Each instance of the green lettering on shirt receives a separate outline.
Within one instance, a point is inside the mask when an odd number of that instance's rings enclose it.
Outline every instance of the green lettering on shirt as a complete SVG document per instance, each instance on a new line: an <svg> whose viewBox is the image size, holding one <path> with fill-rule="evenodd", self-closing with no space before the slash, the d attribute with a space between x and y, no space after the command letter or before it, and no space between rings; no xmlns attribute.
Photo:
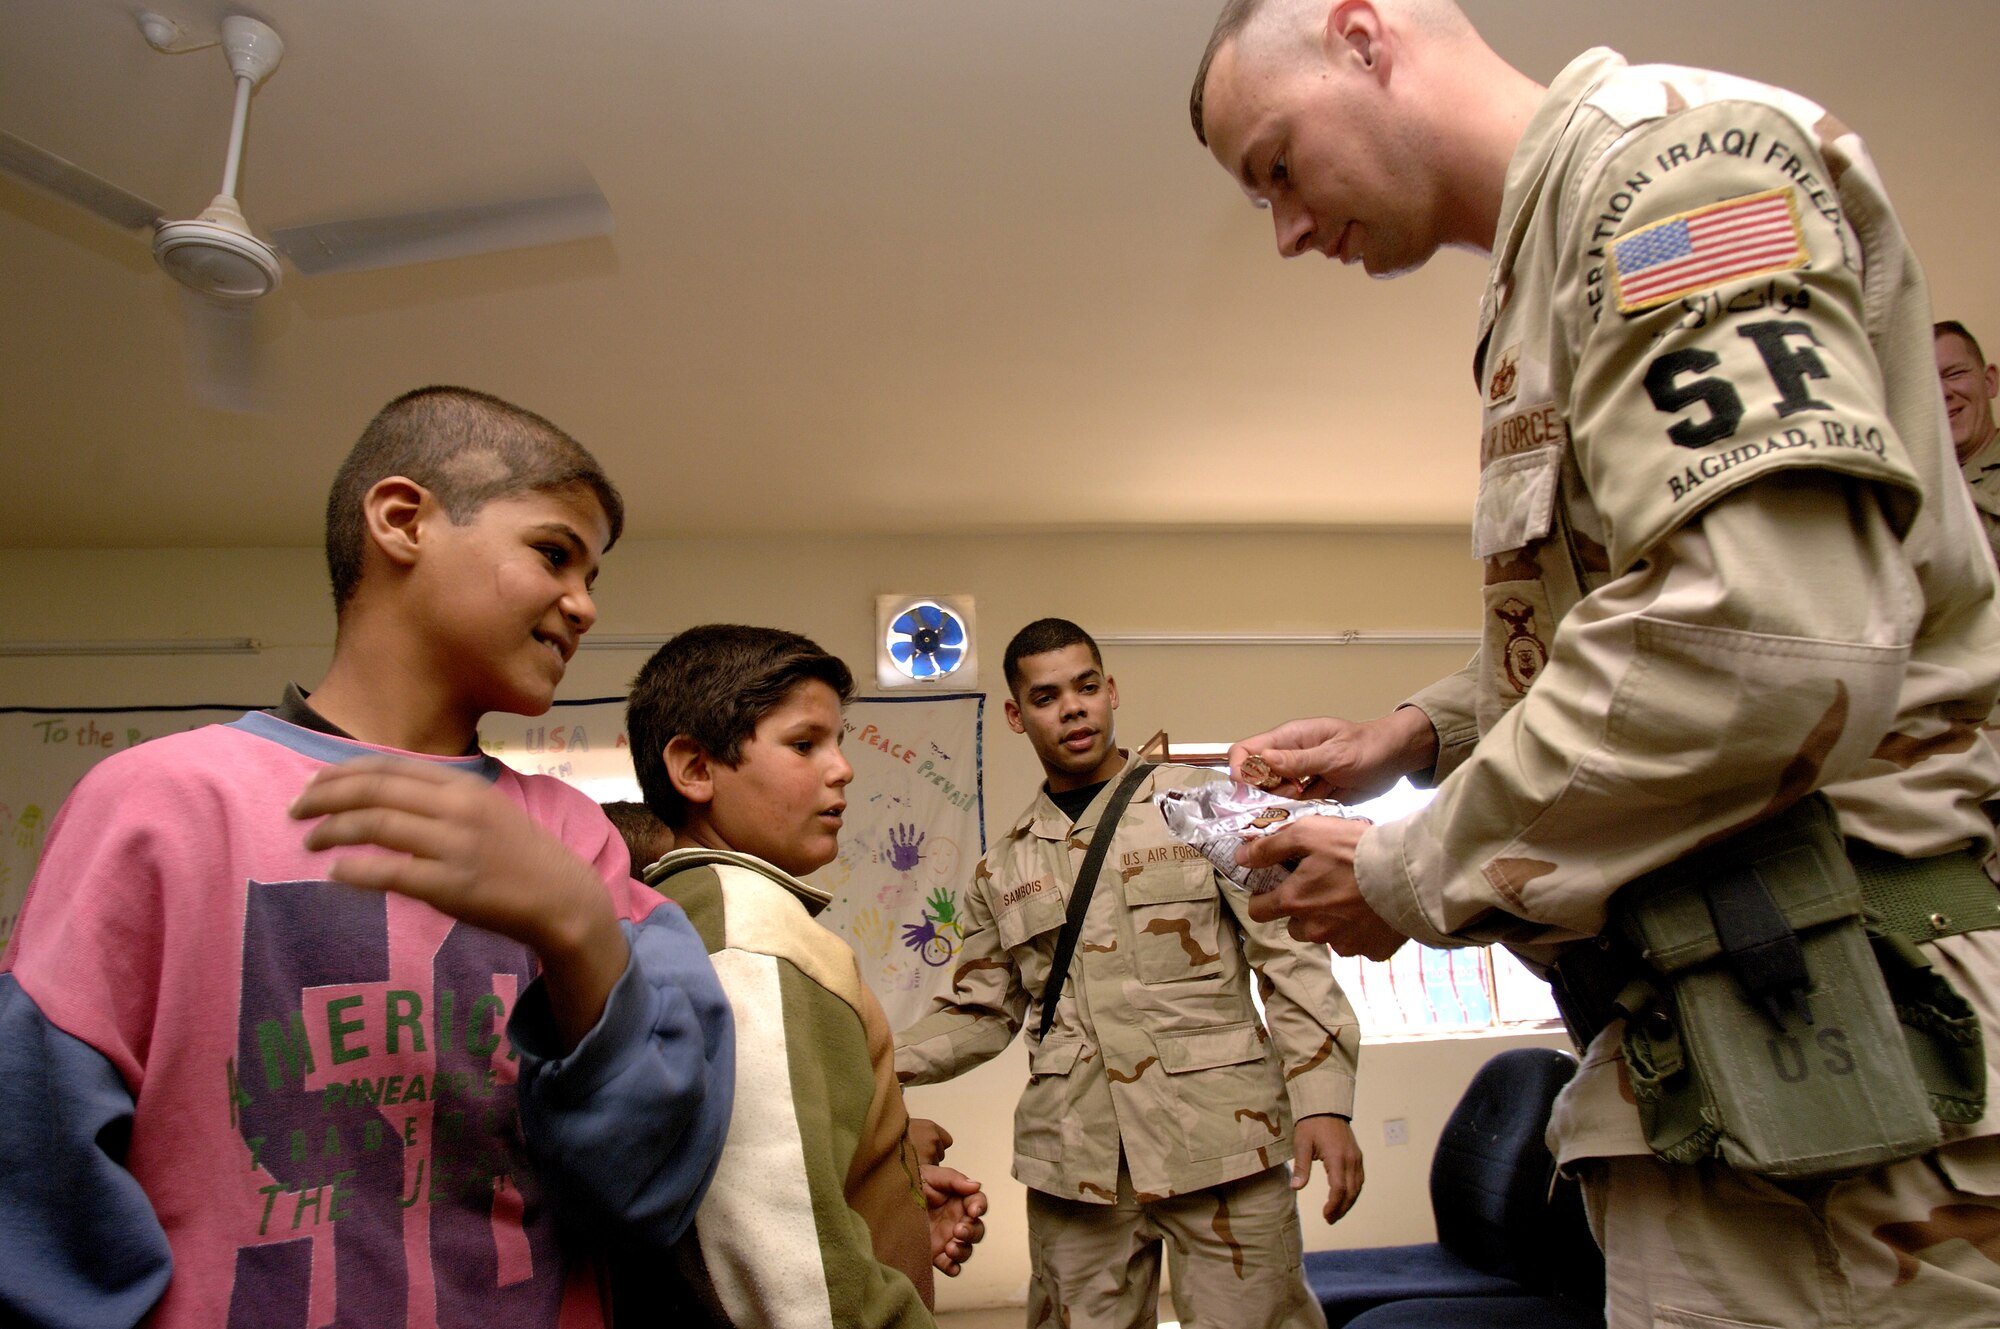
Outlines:
<svg viewBox="0 0 2000 1329"><path fill-rule="evenodd" d="M294 1012L286 1016L286 1024L274 1019L260 1020L255 1029L268 1089L279 1090L289 1083L302 1082L304 1076L315 1069L313 1054L305 1034L301 1014Z"/></svg>
<svg viewBox="0 0 2000 1329"><path fill-rule="evenodd" d="M412 1050L423 1053L425 1046L420 1021L423 1001L418 993L405 990L389 990L386 999L386 1051L393 1054L400 1050L398 1027L407 1027L411 1033Z"/></svg>
<svg viewBox="0 0 2000 1329"><path fill-rule="evenodd" d="M349 1035L361 1032L366 1027L362 1020L347 1021L340 1018L342 1011L362 1005L363 998L358 995L330 1000L325 1007L331 1056L334 1063L338 1064L366 1057L370 1050L365 1046L350 1048L346 1040Z"/></svg>

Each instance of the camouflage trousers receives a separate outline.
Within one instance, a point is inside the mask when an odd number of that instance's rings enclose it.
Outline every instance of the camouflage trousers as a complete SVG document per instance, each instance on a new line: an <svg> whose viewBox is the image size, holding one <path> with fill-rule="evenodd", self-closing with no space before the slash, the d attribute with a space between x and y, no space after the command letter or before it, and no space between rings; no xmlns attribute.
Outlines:
<svg viewBox="0 0 2000 1329"><path fill-rule="evenodd" d="M2000 1325L2000 1138L1961 1143L1839 1182L1778 1184L1712 1163L1681 1167L1646 1158L1593 1159L1576 1165L1594 1234L1607 1253L1608 1329L1763 1329L1766 1325L1866 1329L1954 1329Z"/></svg>
<svg viewBox="0 0 2000 1329"><path fill-rule="evenodd" d="M1141 1202L1120 1159L1117 1203L1107 1206L1069 1201L1029 1189L1028 1226L1032 1273L1027 1306L1028 1329L1154 1329L1157 1323L1163 1248L1170 1272L1172 1301L1183 1329L1326 1329L1324 1314L1305 1284L1301 1263L1302 1239L1296 1199L1284 1164L1236 1181L1161 1200Z"/></svg>

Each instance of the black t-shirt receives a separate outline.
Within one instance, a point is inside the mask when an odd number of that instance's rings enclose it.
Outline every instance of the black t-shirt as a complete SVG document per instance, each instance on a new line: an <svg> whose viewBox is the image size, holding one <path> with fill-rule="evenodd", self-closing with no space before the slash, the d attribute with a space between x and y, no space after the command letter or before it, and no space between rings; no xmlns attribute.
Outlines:
<svg viewBox="0 0 2000 1329"><path fill-rule="evenodd" d="M1049 791L1049 798L1073 823L1110 781L1106 780L1065 792Z"/></svg>

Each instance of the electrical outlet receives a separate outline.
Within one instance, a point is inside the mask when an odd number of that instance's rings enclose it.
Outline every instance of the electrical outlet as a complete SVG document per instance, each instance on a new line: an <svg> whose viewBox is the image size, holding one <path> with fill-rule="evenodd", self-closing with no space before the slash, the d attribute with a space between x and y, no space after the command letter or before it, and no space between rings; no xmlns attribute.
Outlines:
<svg viewBox="0 0 2000 1329"><path fill-rule="evenodd" d="M1386 1146L1403 1146L1408 1144L1408 1131L1406 1119L1398 1118L1385 1120L1383 1126L1384 1141Z"/></svg>

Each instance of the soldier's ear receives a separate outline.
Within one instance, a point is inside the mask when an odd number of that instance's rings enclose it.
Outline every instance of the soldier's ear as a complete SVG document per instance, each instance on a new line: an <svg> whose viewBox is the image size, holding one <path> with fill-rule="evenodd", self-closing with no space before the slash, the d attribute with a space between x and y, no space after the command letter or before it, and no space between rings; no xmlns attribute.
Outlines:
<svg viewBox="0 0 2000 1329"><path fill-rule="evenodd" d="M1345 62L1376 80L1385 81L1389 73L1390 57L1389 36L1384 18L1368 0L1340 0L1330 8L1321 37L1323 47L1329 62L1337 65Z"/></svg>
<svg viewBox="0 0 2000 1329"><path fill-rule="evenodd" d="M1025 734L1025 726L1021 716L1019 706L1013 698L1009 697L1003 702L1003 712L1007 723L1012 731L1021 734Z"/></svg>
<svg viewBox="0 0 2000 1329"><path fill-rule="evenodd" d="M1105 680L1105 685L1110 709L1114 711L1119 707L1119 697L1116 683L1114 678L1107 676Z"/></svg>

